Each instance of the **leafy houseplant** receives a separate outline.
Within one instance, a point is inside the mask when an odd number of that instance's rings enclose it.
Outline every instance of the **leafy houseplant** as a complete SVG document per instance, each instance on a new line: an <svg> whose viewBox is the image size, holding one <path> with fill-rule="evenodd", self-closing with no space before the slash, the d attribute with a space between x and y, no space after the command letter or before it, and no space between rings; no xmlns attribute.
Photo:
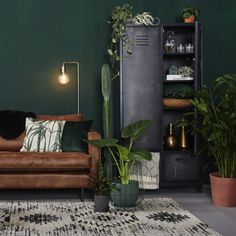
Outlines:
<svg viewBox="0 0 236 236"><path fill-rule="evenodd" d="M193 72L194 72L192 68L188 66L182 66L178 68L178 74L182 76L182 78L191 77L193 76Z"/></svg>
<svg viewBox="0 0 236 236"><path fill-rule="evenodd" d="M130 141L125 145L118 144L118 140L116 139L87 140L87 142L95 146L102 148L107 148L109 151L117 167L121 184L118 189L124 188L127 188L127 186L133 183L136 184L129 187L130 188L135 188L135 191L138 195L138 185L135 181L131 181L130 178L132 171L133 166L135 161L142 160L142 159L149 160L153 159L149 151L142 149L133 149L133 145L136 140L141 137L143 133L149 129L151 125L151 121L147 120L140 120L124 128L121 135L125 139ZM115 205L125 206L133 206L137 200L138 196L134 196L134 199L128 203L124 203L120 204L116 202ZM116 190L115 194L116 196L120 193ZM123 197L127 199L127 196ZM113 201L115 202L114 199L113 197ZM126 191L129 192L129 190ZM119 198L120 200L120 195Z"/></svg>
<svg viewBox="0 0 236 236"><path fill-rule="evenodd" d="M120 179L122 184L129 184L130 176L134 161L145 159L147 160L151 160L151 153L148 151L143 149L133 150L132 147L134 143L151 125L151 121L147 120L140 120L130 125L123 129L121 136L125 139L129 139L129 144L125 145L118 144L118 139L108 139L92 140L88 140L87 142L97 147L104 148L108 149L115 163L118 170ZM119 159L116 158L118 154Z"/></svg>
<svg viewBox="0 0 236 236"><path fill-rule="evenodd" d="M180 16L184 21L186 23L192 23L194 22L196 17L200 15L200 10L196 8L192 7L188 6L190 7L185 7L181 10L180 15Z"/></svg>
<svg viewBox="0 0 236 236"><path fill-rule="evenodd" d="M156 17L155 18L148 12L144 12L141 14L134 15L133 12L133 7L126 3L122 6L116 6L113 10L111 15L111 19L107 22L112 25L111 39L109 47L107 50L107 52L110 58L112 69L112 74L113 76L118 74L119 76L119 69L116 68L117 64L120 60L120 52L119 54L120 40L126 49L126 54L130 54L132 53L131 48L131 42L126 32L126 28L125 27L127 23L133 23L139 25L143 25L147 26L149 25L153 25L155 20L157 21L156 25L160 23L160 19Z"/></svg>
<svg viewBox="0 0 236 236"><path fill-rule="evenodd" d="M128 4L124 4L123 6L116 6L113 10L111 16L111 20L107 22L110 23L112 26L111 40L109 48L107 50L108 56L109 54L111 61L113 71L116 64L116 63L120 61L119 50L119 44L121 39L126 46L127 48L127 53L130 53L130 43L128 38L126 35L125 24L129 22L132 22L133 18L133 12L132 14L133 7Z"/></svg>
<svg viewBox="0 0 236 236"><path fill-rule="evenodd" d="M202 90L195 93L195 97L190 102L197 108L200 118L196 120L189 121L185 120L186 124L190 125L193 133L200 133L203 138L206 142L208 147L208 154L214 157L219 173L217 174L211 174L211 181L214 181L216 176L229 182L230 179L236 183L236 131L236 74L226 74L216 79L212 88L204 87ZM223 204L224 206L228 206L231 204L236 205L236 184L234 188L232 188L232 184L230 188L235 192L230 194L235 199L231 199L231 203L223 203L221 199L220 202L213 195L213 202L217 205ZM227 199L226 192L223 189L227 186L225 182L223 186L215 188L222 192L216 194L224 194L223 199ZM212 193L215 194L214 190L212 187Z"/></svg>
<svg viewBox="0 0 236 236"><path fill-rule="evenodd" d="M109 182L105 176L104 169L101 161L100 161L98 169L98 175L96 176L91 176L91 180L95 193L94 199L95 205L95 212L105 212L109 211L109 194L112 188L112 186L111 182Z"/></svg>

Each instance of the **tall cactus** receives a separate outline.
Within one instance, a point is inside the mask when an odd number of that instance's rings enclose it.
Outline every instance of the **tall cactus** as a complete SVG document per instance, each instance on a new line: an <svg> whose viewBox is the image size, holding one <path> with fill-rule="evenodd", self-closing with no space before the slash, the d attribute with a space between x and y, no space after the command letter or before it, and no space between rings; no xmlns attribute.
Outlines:
<svg viewBox="0 0 236 236"><path fill-rule="evenodd" d="M101 72L101 78L102 90L103 100L104 98L103 105L103 126L104 138L111 138L112 136L112 117L111 110L112 108L111 101L112 83L110 69L108 64L103 64Z"/></svg>
<svg viewBox="0 0 236 236"><path fill-rule="evenodd" d="M101 83L102 87L103 103L103 128L104 138L112 138L113 136L112 117L112 104L111 100L112 88L112 82L110 69L108 64L103 64L101 71ZM112 178L112 158L111 158L109 153L108 152L104 152L105 160L105 169L106 175L109 180Z"/></svg>

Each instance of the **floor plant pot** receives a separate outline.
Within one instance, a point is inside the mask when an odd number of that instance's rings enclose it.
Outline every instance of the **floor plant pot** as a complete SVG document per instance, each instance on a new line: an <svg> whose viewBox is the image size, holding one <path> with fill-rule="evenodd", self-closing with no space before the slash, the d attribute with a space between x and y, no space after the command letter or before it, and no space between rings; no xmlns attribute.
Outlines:
<svg viewBox="0 0 236 236"><path fill-rule="evenodd" d="M111 198L113 202L116 207L134 207L139 197L139 185L138 181L130 180L128 184L124 184L118 183L115 184L115 189L117 190L113 190L111 193Z"/></svg>
<svg viewBox="0 0 236 236"><path fill-rule="evenodd" d="M109 210L109 195L95 195L94 198L94 211L97 212L108 212Z"/></svg>
<svg viewBox="0 0 236 236"><path fill-rule="evenodd" d="M213 204L218 207L236 207L236 178L223 178L219 176L219 173L211 173L210 176L211 187L212 197Z"/></svg>

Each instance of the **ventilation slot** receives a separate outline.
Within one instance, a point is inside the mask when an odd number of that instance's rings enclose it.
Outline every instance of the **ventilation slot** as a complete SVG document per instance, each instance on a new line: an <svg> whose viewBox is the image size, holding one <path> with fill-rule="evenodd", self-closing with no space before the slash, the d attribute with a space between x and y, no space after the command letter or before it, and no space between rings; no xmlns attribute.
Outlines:
<svg viewBox="0 0 236 236"><path fill-rule="evenodd" d="M135 45L138 46L148 46L150 44L149 39L149 35L136 35L135 38Z"/></svg>

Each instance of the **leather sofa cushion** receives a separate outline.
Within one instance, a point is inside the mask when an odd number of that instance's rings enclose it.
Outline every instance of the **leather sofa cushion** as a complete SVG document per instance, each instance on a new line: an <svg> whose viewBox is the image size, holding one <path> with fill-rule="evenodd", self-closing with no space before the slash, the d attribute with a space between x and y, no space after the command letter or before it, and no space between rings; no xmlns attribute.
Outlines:
<svg viewBox="0 0 236 236"><path fill-rule="evenodd" d="M37 115L36 120L35 118L36 122L38 120L58 120L73 121L79 121L83 120L83 118L82 114L69 114L65 115Z"/></svg>
<svg viewBox="0 0 236 236"><path fill-rule="evenodd" d="M25 135L25 132L21 132L23 133L18 137L14 139L9 140L5 139L0 136L0 151L6 151L19 152L23 144L24 139Z"/></svg>
<svg viewBox="0 0 236 236"><path fill-rule="evenodd" d="M63 153L65 152L48 152L44 153L34 152L0 152L0 172L19 171L41 171L45 172L54 171L70 171L89 170L91 166L91 156L85 153L73 152Z"/></svg>

